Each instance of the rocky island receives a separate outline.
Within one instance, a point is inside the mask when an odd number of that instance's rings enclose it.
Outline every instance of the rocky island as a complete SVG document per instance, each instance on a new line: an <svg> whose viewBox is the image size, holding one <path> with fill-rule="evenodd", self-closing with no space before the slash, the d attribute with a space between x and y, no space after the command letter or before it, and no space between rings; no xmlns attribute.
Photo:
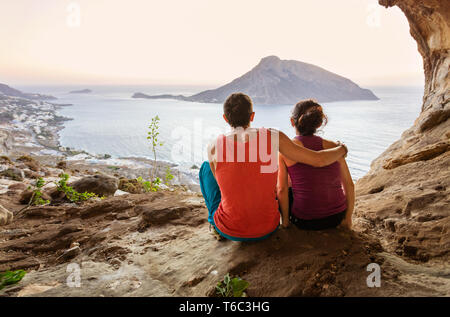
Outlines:
<svg viewBox="0 0 450 317"><path fill-rule="evenodd" d="M426 80L423 107L418 119L400 138L373 162L370 172L356 183L357 196L353 232L336 229L319 232L305 232L294 228L279 230L268 239L257 243L219 242L211 237L206 219L207 211L200 194L187 191L181 187L172 187L157 192L143 193L135 181L120 176L122 169L112 171L107 168L101 170L66 160L60 161L17 148L31 139L16 139L15 132L4 123L0 135L0 173L0 232L0 271L23 269L28 271L23 280L0 291L0 296L213 296L215 285L227 273L249 281L248 296L450 296L450 215L449 211L450 171L450 109L449 94L450 2L430 0L379 0L380 4L389 7L396 5L405 13L423 59ZM57 203L32 207L23 212L24 204L22 199L27 193L27 186L40 176L54 180L60 172L69 173L75 180L72 185L101 193L107 198L72 204L61 196ZM381 287L367 287L368 268L369 263L377 263L381 269ZM67 287L68 265L79 265L82 287ZM43 188L45 196L55 192L50 183Z"/></svg>
<svg viewBox="0 0 450 317"><path fill-rule="evenodd" d="M345 101L354 100L379 100L370 90L362 88L350 80L314 65L292 60L282 60L275 56L269 56L264 58L250 71L229 83L216 89L207 90L191 96L173 95L148 95L141 93L136 93L131 97L136 98L159 99L171 99L207 103L223 103L231 93L239 91L248 94L256 104L294 104L302 99L313 98L321 102Z"/></svg>
<svg viewBox="0 0 450 317"><path fill-rule="evenodd" d="M68 92L71 94L87 94L92 93L92 90L88 89L83 89L79 90L75 90Z"/></svg>

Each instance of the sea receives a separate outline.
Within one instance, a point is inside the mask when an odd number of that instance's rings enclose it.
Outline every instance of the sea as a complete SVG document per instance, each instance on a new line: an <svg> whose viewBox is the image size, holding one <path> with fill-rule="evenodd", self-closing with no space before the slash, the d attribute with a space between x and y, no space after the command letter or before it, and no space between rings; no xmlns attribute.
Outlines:
<svg viewBox="0 0 450 317"><path fill-rule="evenodd" d="M156 151L157 159L177 164L181 168L189 169L194 165L199 166L207 157L206 149L209 142L229 129L222 116L223 110L222 104L211 104L170 100L132 99L134 92L142 92L148 94L193 94L212 87L188 86L134 86L126 85L81 87L82 86L26 86L16 87L23 91L49 94L58 98L55 103L72 105L61 107L59 115L71 118L60 132L60 142L62 146L100 155L107 154L116 159L135 157L154 158L147 137L151 120L157 115L159 119L158 139L161 144ZM421 111L423 87L377 86L369 88L381 99L376 101L349 101L322 103L325 113L328 117L328 124L319 131L319 135L330 140L338 140L346 143L349 149L347 160L352 176L355 180L363 176L369 171L371 162L401 136L402 132L411 126ZM294 105L259 105L254 105L255 119L251 126L279 129L291 137L295 137L295 132L290 123L290 115ZM91 88L92 94L74 94L69 91Z"/></svg>

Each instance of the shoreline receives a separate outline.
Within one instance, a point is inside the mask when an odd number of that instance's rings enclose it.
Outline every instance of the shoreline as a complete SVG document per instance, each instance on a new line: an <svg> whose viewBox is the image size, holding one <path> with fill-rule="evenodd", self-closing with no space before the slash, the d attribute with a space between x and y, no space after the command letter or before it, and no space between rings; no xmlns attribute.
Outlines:
<svg viewBox="0 0 450 317"><path fill-rule="evenodd" d="M149 174L154 161L144 157L112 157L108 154L93 154L83 150L61 146L59 132L65 128L64 123L74 119L60 115L56 112L63 107L72 106L71 104L58 104L53 102L37 101L16 97L0 95L0 106L4 106L0 111L0 142L2 138L1 133L4 139L8 139L8 146L0 144L0 149L3 155L17 157L24 155L31 155L40 162L54 166L63 160L68 164L68 168L74 171L82 171L94 173L100 172L117 178L124 177L130 179L141 177L145 179ZM198 169L184 169L174 163L158 160L156 176L164 180L167 167L174 177L170 184L174 185L185 186L191 191L200 192L197 177Z"/></svg>

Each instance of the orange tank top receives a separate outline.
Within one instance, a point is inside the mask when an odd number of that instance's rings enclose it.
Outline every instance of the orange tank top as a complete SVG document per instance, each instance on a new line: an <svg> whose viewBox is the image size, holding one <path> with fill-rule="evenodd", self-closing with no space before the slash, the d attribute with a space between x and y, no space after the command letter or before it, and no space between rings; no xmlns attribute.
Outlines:
<svg viewBox="0 0 450 317"><path fill-rule="evenodd" d="M222 197L220 204L214 215L215 224L220 231L232 237L245 238L257 238L262 237L274 231L280 223L280 215L276 198L277 170L277 164L273 170L262 167L278 163L269 161L267 156L271 154L272 148L271 134L269 130L262 128L257 130L256 137L245 142L221 135L217 141L217 161L215 173ZM277 153L270 158L277 160Z"/></svg>

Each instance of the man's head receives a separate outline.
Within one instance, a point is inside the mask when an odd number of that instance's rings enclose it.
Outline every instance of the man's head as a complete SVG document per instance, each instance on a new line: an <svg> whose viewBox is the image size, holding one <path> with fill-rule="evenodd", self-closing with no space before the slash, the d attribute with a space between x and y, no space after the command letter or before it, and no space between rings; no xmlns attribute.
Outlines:
<svg viewBox="0 0 450 317"><path fill-rule="evenodd" d="M234 129L239 127L246 128L250 126L250 122L253 121L254 116L253 107L251 99L248 95L241 93L232 93L226 100L224 104L224 113L223 117Z"/></svg>

